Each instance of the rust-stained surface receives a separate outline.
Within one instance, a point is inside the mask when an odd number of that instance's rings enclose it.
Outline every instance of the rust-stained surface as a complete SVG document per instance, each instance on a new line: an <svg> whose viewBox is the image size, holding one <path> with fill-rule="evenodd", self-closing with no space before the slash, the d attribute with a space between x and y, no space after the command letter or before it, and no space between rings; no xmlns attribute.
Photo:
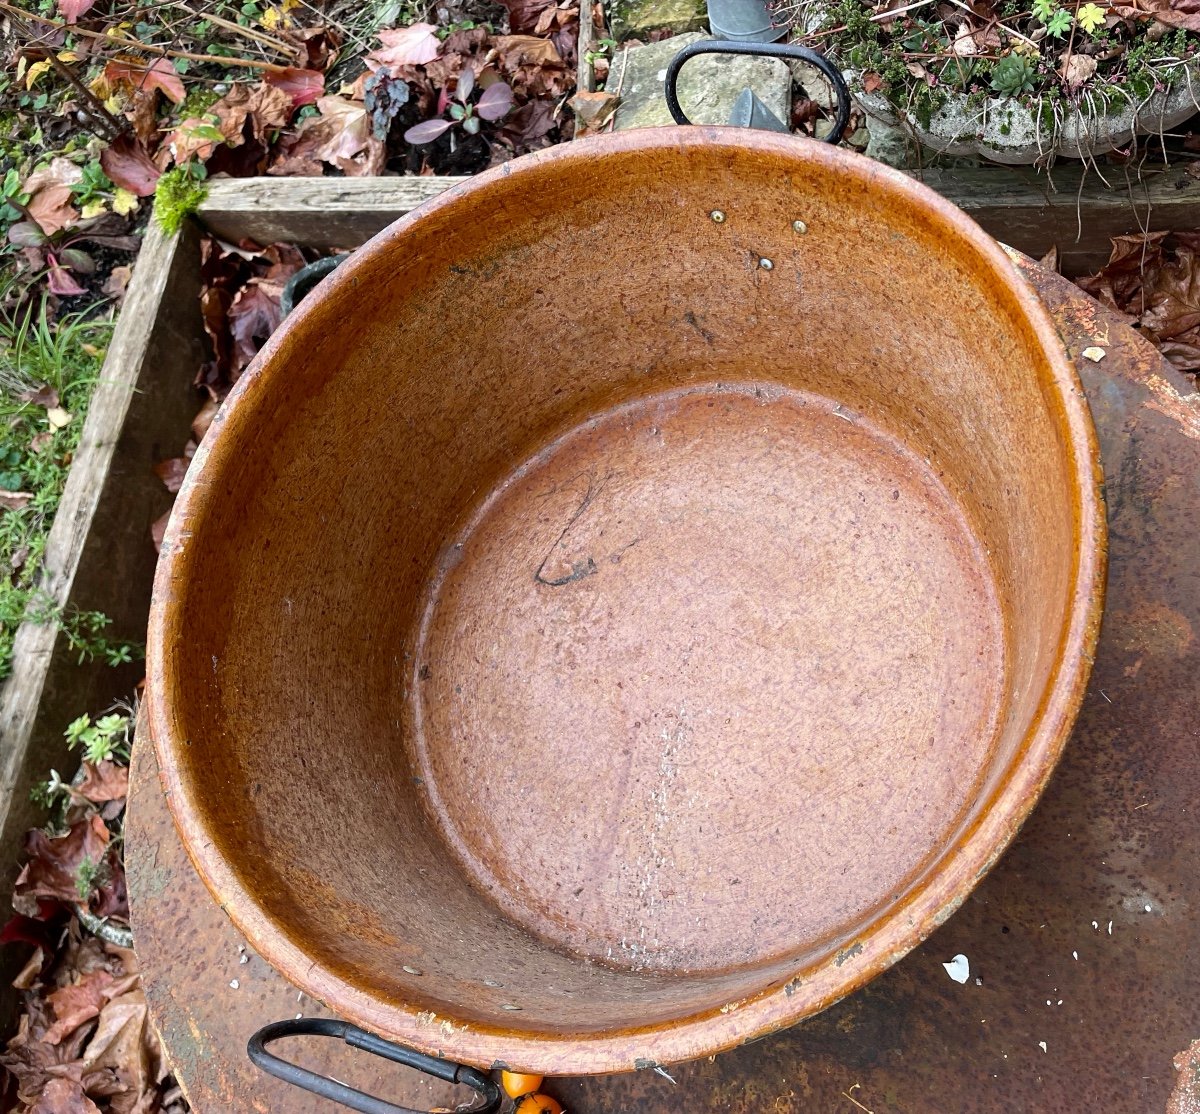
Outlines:
<svg viewBox="0 0 1200 1114"><path fill-rule="evenodd" d="M1082 696L1099 622L1104 546L1096 447L1080 389L1048 317L997 246L954 207L901 174L848 152L747 129L649 129L546 150L458 185L363 248L287 321L237 387L189 470L163 546L148 642L149 723L170 805L202 877L264 958L349 1020L427 1051L548 1074L604 1072L701 1057L790 1025L862 985L945 921L1007 843L1051 774ZM460 327L463 306L486 307L487 330Z"/></svg>
<svg viewBox="0 0 1200 1114"><path fill-rule="evenodd" d="M945 926L904 960L838 1005L789 1030L714 1058L672 1067L673 1085L655 1072L554 1081L552 1088L574 1114L846 1111L857 1111L847 1094L877 1114L1080 1111L1145 1114L1192 1100L1195 1058L1184 1052L1199 1035L1200 919L1197 915L1200 777L1200 651L1194 634L1200 625L1200 504L1200 442L1189 433L1189 411L1163 413L1163 391L1186 400L1193 388L1130 330L1068 283L1022 262L1051 309L1078 364L1098 427L1108 481L1110 558L1107 614L1093 674L1075 731L1054 779L1010 850ZM135 927L151 1009L198 1111L332 1111L258 1074L244 1057L245 1038L260 1023L314 1009L258 958L238 964L240 937L193 873L161 797L147 746L140 745L133 783L128 860ZM361 1058L321 1061L316 1050L307 1054L348 1080L386 1087L381 1071ZM433 1098L422 1084L392 1068L396 1087L383 1093L414 1105ZM941 965L962 952L972 969L965 986L952 982ZM1108 352L1099 365L1078 358L1091 345Z"/></svg>

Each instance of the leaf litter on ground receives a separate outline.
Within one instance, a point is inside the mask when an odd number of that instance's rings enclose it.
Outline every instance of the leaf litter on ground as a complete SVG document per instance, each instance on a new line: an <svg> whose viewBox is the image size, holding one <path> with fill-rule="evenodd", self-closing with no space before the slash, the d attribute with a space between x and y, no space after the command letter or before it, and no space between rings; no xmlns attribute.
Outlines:
<svg viewBox="0 0 1200 1114"><path fill-rule="evenodd" d="M1075 280L1079 286L1109 308L1120 313L1180 371L1195 374L1200 373L1200 231L1190 232L1151 232L1113 238L1110 259L1096 274Z"/></svg>
<svg viewBox="0 0 1200 1114"><path fill-rule="evenodd" d="M67 785L53 774L48 787L57 802L49 830L29 831L25 844L26 863L18 879L13 900L17 912L0 930L0 943L26 948L28 960L12 984L21 993L24 1007L17 1029L0 1053L0 1105L19 1114L80 1114L185 1114L187 1106L170 1073L160 1043L151 1026L134 951L91 934L78 917L81 906L110 923L128 924L128 908L119 848L128 782L127 720L119 716L92 724L83 716L76 739L90 739L95 725L108 731L95 745L113 746L119 752L98 761L83 760L79 775Z"/></svg>

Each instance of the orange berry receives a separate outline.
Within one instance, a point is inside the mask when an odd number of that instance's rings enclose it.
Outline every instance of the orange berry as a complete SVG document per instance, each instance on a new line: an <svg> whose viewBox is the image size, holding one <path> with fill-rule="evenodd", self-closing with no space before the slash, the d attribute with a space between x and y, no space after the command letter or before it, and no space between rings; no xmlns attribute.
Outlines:
<svg viewBox="0 0 1200 1114"><path fill-rule="evenodd" d="M536 1092L543 1082L543 1075L526 1074L504 1070L501 1074L501 1080L504 1091L510 1097L516 1099L528 1094Z"/></svg>
<svg viewBox="0 0 1200 1114"><path fill-rule="evenodd" d="M564 1114L562 1106L554 1099L544 1094L527 1094L517 1102L514 1114Z"/></svg>

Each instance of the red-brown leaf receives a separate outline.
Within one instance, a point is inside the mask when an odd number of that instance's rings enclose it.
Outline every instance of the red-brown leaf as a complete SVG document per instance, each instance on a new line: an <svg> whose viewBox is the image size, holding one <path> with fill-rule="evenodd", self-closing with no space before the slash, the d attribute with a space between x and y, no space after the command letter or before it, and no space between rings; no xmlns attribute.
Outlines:
<svg viewBox="0 0 1200 1114"><path fill-rule="evenodd" d="M213 398L208 398L192 421L191 430L193 439L199 444L203 440L219 409L219 404Z"/></svg>
<svg viewBox="0 0 1200 1114"><path fill-rule="evenodd" d="M68 24L73 24L94 6L97 0L58 0L58 10Z"/></svg>
<svg viewBox="0 0 1200 1114"><path fill-rule="evenodd" d="M105 881L97 887L90 900L90 909L97 916L103 918L116 917L126 921L129 917L128 895L126 878L123 863L118 853L112 852L109 856Z"/></svg>
<svg viewBox="0 0 1200 1114"><path fill-rule="evenodd" d="M85 288L76 281L66 267L53 263L49 267L47 280L50 291L58 296L73 296L85 293Z"/></svg>
<svg viewBox="0 0 1200 1114"><path fill-rule="evenodd" d="M104 77L112 86L123 85L133 90L149 92L157 89L176 104L182 103L186 95L181 78L167 58L159 58L148 66L129 59L119 59L108 62L104 71Z"/></svg>
<svg viewBox="0 0 1200 1114"><path fill-rule="evenodd" d="M114 184L127 190L139 197L146 197L154 193L157 181L161 173L155 165L141 142L124 132L100 153L101 168Z"/></svg>
<svg viewBox="0 0 1200 1114"><path fill-rule="evenodd" d="M272 296L259 285L250 285L243 289L235 298L228 315L229 323L234 342L232 375L235 379L249 363L280 323L281 313L278 298Z"/></svg>
<svg viewBox="0 0 1200 1114"><path fill-rule="evenodd" d="M84 778L76 791L79 795L94 803L101 803L114 800L126 799L128 791L129 769L108 760L102 760L97 766L87 761L83 762Z"/></svg>
<svg viewBox="0 0 1200 1114"><path fill-rule="evenodd" d="M98 815L76 821L65 835L52 837L37 829L30 831L25 839L25 853L28 860L17 880L14 893L70 901L80 899L76 881L81 865L86 861L96 865L104 858L109 838L108 829Z"/></svg>
<svg viewBox="0 0 1200 1114"><path fill-rule="evenodd" d="M324 74L311 69L288 68L281 71L267 71L263 79L266 83L286 93L291 99L293 109L297 109L305 105L314 104L324 93Z"/></svg>
<svg viewBox="0 0 1200 1114"><path fill-rule="evenodd" d="M76 983L60 988L48 996L56 1018L55 1022L42 1038L47 1044L56 1045L86 1022L98 1016L106 1000L104 992L114 981L111 973L103 969L97 969L85 975Z"/></svg>
<svg viewBox="0 0 1200 1114"><path fill-rule="evenodd" d="M510 27L514 34L521 34L532 33L537 26L544 10L557 6L555 0L499 0L508 11Z"/></svg>
<svg viewBox="0 0 1200 1114"><path fill-rule="evenodd" d="M154 471L169 492L174 493L178 492L185 477L189 462L186 458L179 457L162 461L154 465Z"/></svg>
<svg viewBox="0 0 1200 1114"><path fill-rule="evenodd" d="M165 534L169 521L171 512L167 511L154 522L151 527L151 539L156 553L161 553L162 545Z"/></svg>

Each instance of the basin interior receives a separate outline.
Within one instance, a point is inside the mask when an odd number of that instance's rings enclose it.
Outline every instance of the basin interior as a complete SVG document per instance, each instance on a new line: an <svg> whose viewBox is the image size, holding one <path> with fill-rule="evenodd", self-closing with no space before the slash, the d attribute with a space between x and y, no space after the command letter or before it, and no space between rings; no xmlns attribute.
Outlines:
<svg viewBox="0 0 1200 1114"><path fill-rule="evenodd" d="M839 403L765 383L689 388L643 398L593 418L543 449L490 493L442 550L411 656L403 703L422 788L440 830L469 874L510 918L564 951L633 970L708 972L777 959L808 943L834 937L905 886L963 814L987 761L1004 689L1003 625L988 563L964 515L925 461Z"/></svg>
<svg viewBox="0 0 1200 1114"><path fill-rule="evenodd" d="M696 129L628 136L556 149L452 193L367 246L287 322L207 438L177 509L159 577L150 653L157 743L191 852L249 938L301 984L382 1033L453 1051L462 1033L479 1034L478 1059L498 1032L569 1040L685 1023L778 990L837 980L805 1000L810 1010L853 983L864 939L901 922L892 958L934 926L908 907L929 891L943 910L967 892L988 852L963 849L1030 750L1059 665L1081 542L1078 471L1063 400L1064 366L1051 360L1000 253L886 167L781 138ZM588 1060L586 1070L633 1064L633 1052Z"/></svg>

